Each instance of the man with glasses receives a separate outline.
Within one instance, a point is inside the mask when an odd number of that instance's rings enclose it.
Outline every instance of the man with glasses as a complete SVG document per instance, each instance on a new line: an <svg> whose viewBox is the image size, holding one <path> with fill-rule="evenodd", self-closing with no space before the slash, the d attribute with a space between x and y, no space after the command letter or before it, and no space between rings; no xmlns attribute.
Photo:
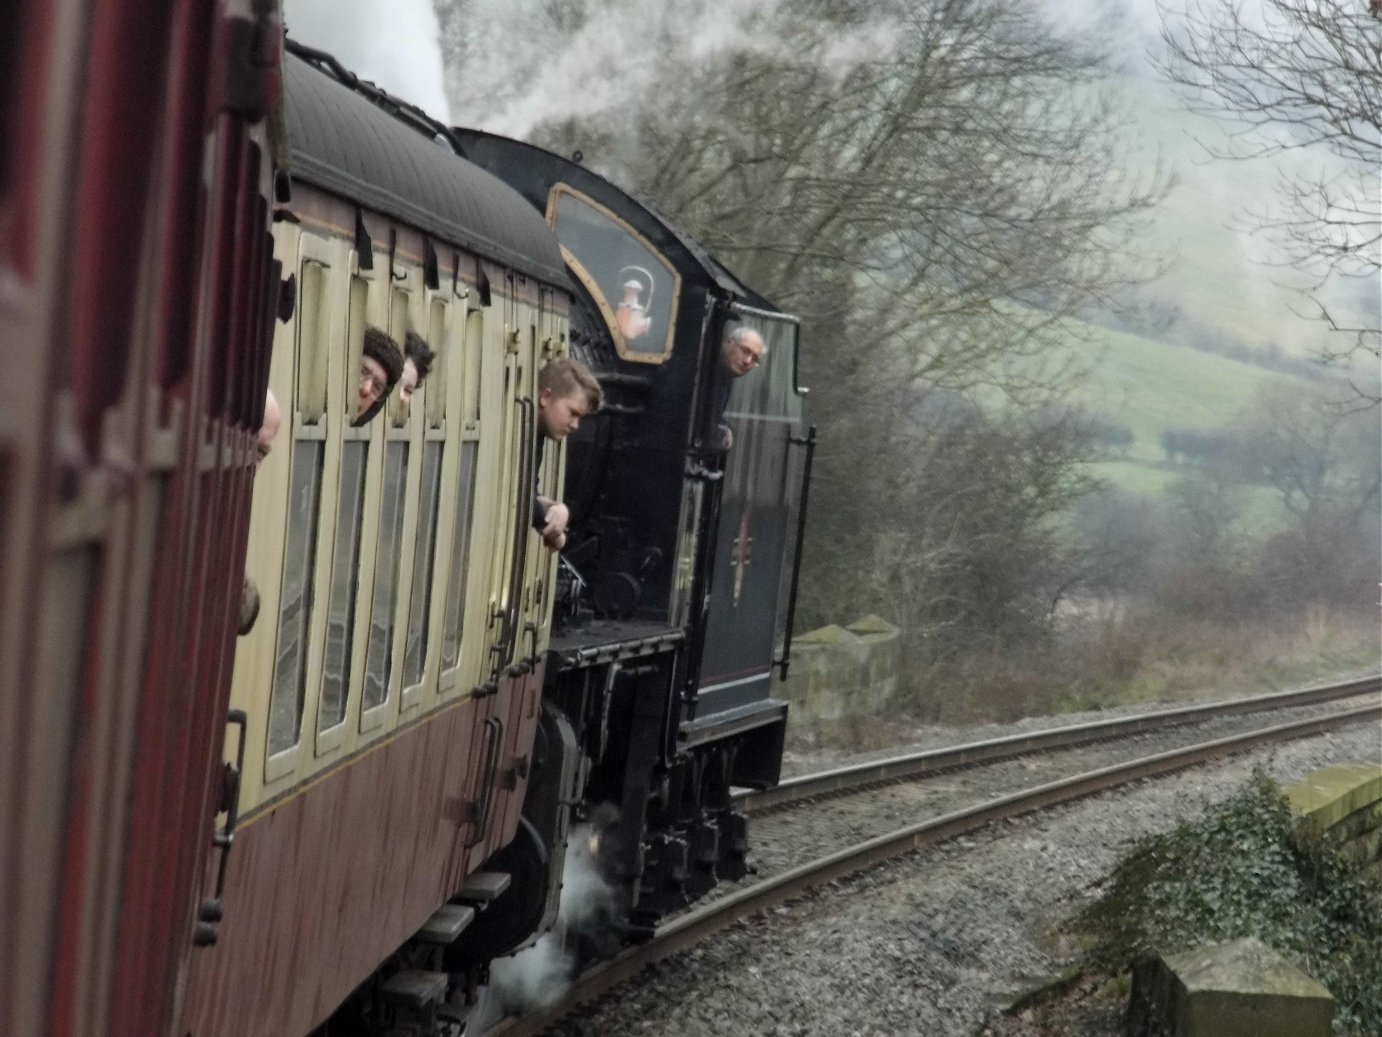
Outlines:
<svg viewBox="0 0 1382 1037"><path fill-rule="evenodd" d="M392 389L402 375L404 362L402 351L391 337L379 328L368 326L365 331L362 353L360 363L356 415L354 425L359 426L371 419L378 410L375 405Z"/></svg>
<svg viewBox="0 0 1382 1037"><path fill-rule="evenodd" d="M758 332L744 324L738 322L727 331L722 341L720 363L717 378L718 395L717 406L719 441L717 448L720 452L728 451L733 445L732 431L722 418L729 401L733 380L742 377L761 364L766 350L765 341Z"/></svg>

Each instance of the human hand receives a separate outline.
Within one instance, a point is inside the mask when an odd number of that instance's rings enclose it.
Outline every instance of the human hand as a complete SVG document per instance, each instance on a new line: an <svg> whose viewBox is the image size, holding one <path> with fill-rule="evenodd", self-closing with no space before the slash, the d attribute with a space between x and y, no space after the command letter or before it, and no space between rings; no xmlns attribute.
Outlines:
<svg viewBox="0 0 1382 1037"><path fill-rule="evenodd" d="M547 509L545 515L545 523L541 531L544 542L559 536L564 536L569 520L569 510L566 505L559 502L554 502Z"/></svg>

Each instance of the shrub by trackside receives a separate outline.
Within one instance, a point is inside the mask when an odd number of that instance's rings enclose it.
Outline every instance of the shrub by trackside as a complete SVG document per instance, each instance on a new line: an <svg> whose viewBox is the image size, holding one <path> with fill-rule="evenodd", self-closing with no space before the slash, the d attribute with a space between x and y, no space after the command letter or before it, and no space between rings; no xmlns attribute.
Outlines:
<svg viewBox="0 0 1382 1037"><path fill-rule="evenodd" d="M1067 928L1090 937L1089 966L1112 973L1124 973L1139 956L1253 936L1289 957L1326 986L1336 1000L1335 1033L1357 1037L1382 1033L1382 882L1362 864L1346 861L1326 839L1298 832L1280 788L1260 771L1242 790L1198 820L1140 841L1104 882L1102 896L1070 921Z"/></svg>

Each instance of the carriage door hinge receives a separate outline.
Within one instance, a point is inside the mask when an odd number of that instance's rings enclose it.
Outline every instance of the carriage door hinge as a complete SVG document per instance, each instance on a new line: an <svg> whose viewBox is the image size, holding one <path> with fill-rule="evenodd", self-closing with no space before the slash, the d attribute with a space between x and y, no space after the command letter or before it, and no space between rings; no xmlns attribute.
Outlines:
<svg viewBox="0 0 1382 1037"><path fill-rule="evenodd" d="M224 110L253 122L259 122L282 101L281 57L283 34L282 21L270 12L260 12L252 18L234 17L227 19L227 55Z"/></svg>

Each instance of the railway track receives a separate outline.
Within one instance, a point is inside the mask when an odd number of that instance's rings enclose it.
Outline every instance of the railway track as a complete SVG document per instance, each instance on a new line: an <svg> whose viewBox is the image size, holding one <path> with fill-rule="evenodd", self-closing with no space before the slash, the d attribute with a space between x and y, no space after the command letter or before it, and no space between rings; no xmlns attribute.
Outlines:
<svg viewBox="0 0 1382 1037"><path fill-rule="evenodd" d="M1155 776L1167 774L1261 746L1312 736L1332 729L1382 718L1382 701L1378 700L1156 753L1052 781L911 824L781 872L705 904L662 925L652 940L592 966L573 982L558 1003L491 1026L483 1037L522 1037L540 1033L580 1005L629 980L650 965L687 948L744 918L794 898L813 888L850 876L885 860L969 833L998 821L1025 815ZM823 796L837 795L885 783L1152 731L1215 717L1328 704L1382 690L1382 676L1375 676L1299 690L1007 737L804 776L788 782L786 794L752 793L743 796L747 808L762 813Z"/></svg>

